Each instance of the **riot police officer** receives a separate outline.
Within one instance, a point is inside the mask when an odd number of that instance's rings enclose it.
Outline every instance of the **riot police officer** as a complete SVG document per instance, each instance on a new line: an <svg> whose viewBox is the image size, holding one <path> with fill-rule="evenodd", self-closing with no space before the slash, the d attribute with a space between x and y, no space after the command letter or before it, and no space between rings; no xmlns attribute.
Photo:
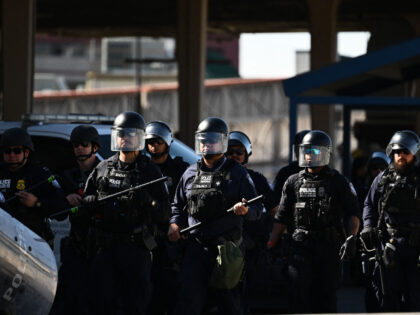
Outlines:
<svg viewBox="0 0 420 315"><path fill-rule="evenodd" d="M260 219L256 221L246 221L244 224L244 239L246 250L245 260L246 262L246 296L249 295L249 291L252 286L252 280L258 257L260 256L261 252L265 247L269 233L271 230L271 225L267 220L267 214L269 217L271 212L275 212L277 209L278 202L268 181L264 175L247 167L246 167L250 155L252 155L252 145L248 136L244 133L240 131L233 131L229 133L228 149L226 153L227 157L234 160L245 167L249 174L255 186L258 195L264 195L263 204L266 210L263 213ZM270 226L270 231L267 230L267 225Z"/></svg>
<svg viewBox="0 0 420 315"><path fill-rule="evenodd" d="M182 227L190 226L202 222L201 226L191 231L187 240L186 250L180 273L181 287L179 291L178 300L175 310L175 314L200 314L203 310L206 301L208 284L215 266L218 253L218 246L227 242L234 243L236 247L242 247L243 220L255 220L260 217L261 206L257 203L246 206L243 202L257 196L253 183L245 169L233 160L224 157L228 144L228 126L221 118L210 117L203 120L199 125L195 135L195 152L202 155L202 159L196 164L189 167L183 175L176 190L168 234L170 240L177 241L181 236L180 231ZM219 289L212 289L220 312L228 314L238 314L242 313L240 286L236 283L229 283L229 289L223 289L216 285ZM233 213L226 213L226 209L233 207Z"/></svg>
<svg viewBox="0 0 420 315"><path fill-rule="evenodd" d="M182 175L189 165L189 164L183 161L182 157L178 157L172 158L169 154L170 146L173 141L173 137L171 129L167 124L161 121L154 121L146 124L146 133L145 137L146 141L146 148L151 156L151 160L159 167L164 176L168 177L167 184L171 202L174 196L176 187Z"/></svg>
<svg viewBox="0 0 420 315"><path fill-rule="evenodd" d="M162 181L100 203L100 199L122 190L161 178L162 174L157 166L151 162L149 158L139 152L144 148L145 142L144 136L145 124L143 117L135 112L123 112L115 118L111 131L111 150L118 152L113 156L99 163L90 175L85 187L83 203L89 206L94 224L95 255L92 259L89 280L89 294L91 295L90 314L144 314L151 295L151 251L156 245L153 235L153 228L155 224L164 224L168 221L170 212L168 194L166 186Z"/></svg>
<svg viewBox="0 0 420 315"><path fill-rule="evenodd" d="M295 135L293 144L294 160L286 166L281 168L277 174L274 180L273 184L273 188L275 195L277 198L277 203L279 203L281 196L283 186L288 177L299 172L302 168L298 165L299 146L301 143L303 138L306 134L310 132L310 130L301 130ZM275 211L272 215L273 216L275 215Z"/></svg>
<svg viewBox="0 0 420 315"><path fill-rule="evenodd" d="M152 280L153 284L153 293L149 311L150 314L165 314L165 312L171 312L176 302L173 293L178 287L177 277L178 261L182 253L182 247L179 242L175 244L169 242L166 234L167 224L159 228L159 234L157 238L158 247L153 252ZM189 164L183 161L182 157L178 157L172 158L169 154L170 147L173 140L171 128L165 123L161 121L152 121L146 125L145 140L146 138L146 148L151 157L151 161L159 167L163 175L167 177L167 184L169 192L170 201L172 201L174 196L176 187L182 175L189 165Z"/></svg>
<svg viewBox="0 0 420 315"><path fill-rule="evenodd" d="M387 168L391 161L391 159L384 152L376 151L377 152L373 152L369 159L367 163L367 170L369 181L369 186L371 185L373 181L377 176L378 175Z"/></svg>
<svg viewBox="0 0 420 315"><path fill-rule="evenodd" d="M313 130L305 135L300 146L298 159L300 167L305 167L300 172L289 177L285 182L278 212L275 217L275 224L267 247L274 246L286 229L292 234L292 247L289 256L289 275L291 283L291 313L333 313L337 311L336 300L336 292L339 273L339 253L340 245L345 238L343 220L348 219L348 229L351 236L347 239L342 247L341 256L349 256L356 252L356 240L354 236L357 232L359 223L357 198L350 188L349 182L335 170L328 166L331 153L331 139L325 132L317 130Z"/></svg>
<svg viewBox="0 0 420 315"><path fill-rule="evenodd" d="M5 131L0 142L0 146L2 151L4 164L0 165L0 191L3 196L1 201L6 211L43 238L52 246L54 237L49 225L48 217L52 213L68 207L66 200L60 186L56 180L51 177L52 175L49 169L41 166L32 161L31 156L34 151L32 140L26 130L19 128L12 128Z"/></svg>
<svg viewBox="0 0 420 315"><path fill-rule="evenodd" d="M87 311L87 294L86 292L89 266L87 256L87 238L89 226L89 219L81 215L74 215L70 213L69 217L71 224L71 228L69 236L61 240L60 254L61 262L57 291L53 307L50 314L81 314ZM70 141L73 147L74 156L77 164L72 168L63 171L60 175L59 180L68 201L72 207L81 205L84 187L87 179L92 170L99 164L100 160L96 157L96 153L100 146L100 138L97 129L90 125L79 125L72 130L70 137Z"/></svg>
<svg viewBox="0 0 420 315"><path fill-rule="evenodd" d="M420 169L415 164L416 159L415 155L418 151L420 142L417 134L410 130L405 130L394 133L386 149L387 155L393 160L385 171L377 176L373 182L366 199L363 214L364 227L361 233L361 237L367 245L375 247L377 254L377 260L373 274L373 283L380 306L380 310L388 312L409 311L415 312L420 311L419 270L417 266L420 252L420 239L419 188Z"/></svg>

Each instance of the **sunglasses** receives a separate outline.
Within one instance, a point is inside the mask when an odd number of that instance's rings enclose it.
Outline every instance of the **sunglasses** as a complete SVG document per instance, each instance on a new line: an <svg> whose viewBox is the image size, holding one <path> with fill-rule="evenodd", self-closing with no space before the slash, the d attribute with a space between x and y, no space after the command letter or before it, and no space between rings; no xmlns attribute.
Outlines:
<svg viewBox="0 0 420 315"><path fill-rule="evenodd" d="M407 149L396 149L398 150L394 150L394 154L395 153L399 155L402 154L402 153L406 155L410 154L410 151Z"/></svg>
<svg viewBox="0 0 420 315"><path fill-rule="evenodd" d="M117 131L117 136L121 138L125 137L126 136L130 137L134 137L138 134L137 133L136 131L118 130L120 131Z"/></svg>
<svg viewBox="0 0 420 315"><path fill-rule="evenodd" d="M164 142L164 140L160 138L153 138L151 139L147 139L147 144L153 145L154 143L158 143L156 144L162 145Z"/></svg>
<svg viewBox="0 0 420 315"><path fill-rule="evenodd" d="M316 148L305 148L305 154L312 154L317 155L321 154L321 150Z"/></svg>
<svg viewBox="0 0 420 315"><path fill-rule="evenodd" d="M85 141L81 142L74 142L73 141L72 146L75 148L79 147L81 144L81 146L86 148L87 147L91 144L89 143L91 142Z"/></svg>
<svg viewBox="0 0 420 315"><path fill-rule="evenodd" d="M6 154L9 155L13 152L16 155L21 154L23 152L23 148L6 148L2 151Z"/></svg>
<svg viewBox="0 0 420 315"><path fill-rule="evenodd" d="M245 154L245 150L241 149L229 149L226 153L226 155L231 155L235 154L239 156L241 156Z"/></svg>

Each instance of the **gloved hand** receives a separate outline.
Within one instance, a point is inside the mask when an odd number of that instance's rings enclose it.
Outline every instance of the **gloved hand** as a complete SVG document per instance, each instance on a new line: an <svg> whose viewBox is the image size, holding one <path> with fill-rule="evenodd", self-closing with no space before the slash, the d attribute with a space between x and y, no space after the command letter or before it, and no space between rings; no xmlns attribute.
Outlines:
<svg viewBox="0 0 420 315"><path fill-rule="evenodd" d="M84 197L83 197L82 201L82 205L89 207L93 207L97 202L98 199L96 195L88 195Z"/></svg>
<svg viewBox="0 0 420 315"><path fill-rule="evenodd" d="M350 235L341 247L339 252L339 256L341 260L347 260L352 258L355 256L357 248L357 237L354 235Z"/></svg>
<svg viewBox="0 0 420 315"><path fill-rule="evenodd" d="M373 246L374 234L374 230L371 226L367 225L366 224L360 233L360 236L368 248L372 248Z"/></svg>

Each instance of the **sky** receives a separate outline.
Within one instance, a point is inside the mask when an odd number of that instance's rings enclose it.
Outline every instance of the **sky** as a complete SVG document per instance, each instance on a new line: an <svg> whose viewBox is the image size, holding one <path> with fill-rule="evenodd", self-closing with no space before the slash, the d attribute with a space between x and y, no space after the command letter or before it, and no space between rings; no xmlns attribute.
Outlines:
<svg viewBox="0 0 420 315"><path fill-rule="evenodd" d="M295 54L296 51L310 51L310 33L267 33L249 34L247 33L240 36L240 40L239 71L242 78L286 78L296 75ZM367 44L370 34L367 32L342 32L338 34L338 53L344 56L355 57L366 53Z"/></svg>

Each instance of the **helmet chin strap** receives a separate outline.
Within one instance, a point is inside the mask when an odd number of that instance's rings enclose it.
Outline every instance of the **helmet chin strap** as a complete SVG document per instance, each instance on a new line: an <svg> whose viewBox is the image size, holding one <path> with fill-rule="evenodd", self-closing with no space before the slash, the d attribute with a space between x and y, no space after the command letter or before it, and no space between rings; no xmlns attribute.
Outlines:
<svg viewBox="0 0 420 315"><path fill-rule="evenodd" d="M83 155L77 155L76 158L78 161L84 161L88 159L95 153L96 153L93 148L93 147L92 145L91 152L89 154Z"/></svg>
<svg viewBox="0 0 420 315"><path fill-rule="evenodd" d="M6 163L12 167L16 168L21 166L25 163L25 159L26 161L28 157L25 151L24 150L24 154L23 158L20 162L12 163Z"/></svg>
<svg viewBox="0 0 420 315"><path fill-rule="evenodd" d="M151 153L149 150L149 154L151 155L151 157L155 158L159 158L169 153L169 147L167 146L165 150L163 152L155 153Z"/></svg>

